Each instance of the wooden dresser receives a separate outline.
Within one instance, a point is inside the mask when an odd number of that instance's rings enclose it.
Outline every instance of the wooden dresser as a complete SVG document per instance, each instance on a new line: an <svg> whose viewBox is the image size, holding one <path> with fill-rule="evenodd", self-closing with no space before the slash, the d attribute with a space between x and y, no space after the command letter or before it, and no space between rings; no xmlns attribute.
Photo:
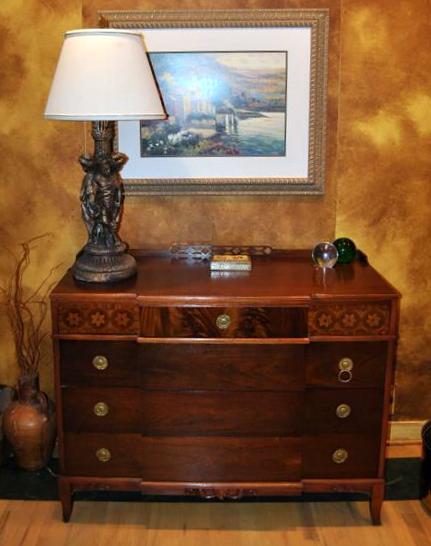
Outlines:
<svg viewBox="0 0 431 546"><path fill-rule="evenodd" d="M368 492L373 523L379 523L384 491L385 442L390 409L398 320L399 293L368 264L357 262L324 272L312 266L309 252L296 251L254 258L251 273L210 273L208 262L175 260L167 256L139 256L137 278L114 286L77 284L68 273L51 294L61 475L58 482L65 521L70 519L74 490L137 490L144 494L185 495L224 499L269 495L295 495L305 492Z"/></svg>

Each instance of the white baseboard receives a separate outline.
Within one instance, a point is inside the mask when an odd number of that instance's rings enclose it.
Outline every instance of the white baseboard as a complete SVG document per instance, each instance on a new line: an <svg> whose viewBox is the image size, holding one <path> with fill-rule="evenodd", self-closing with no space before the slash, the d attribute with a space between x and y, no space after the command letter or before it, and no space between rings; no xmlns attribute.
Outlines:
<svg viewBox="0 0 431 546"><path fill-rule="evenodd" d="M421 432L423 426L426 421L391 421L389 424L389 434L388 445L397 445L420 444L422 443Z"/></svg>

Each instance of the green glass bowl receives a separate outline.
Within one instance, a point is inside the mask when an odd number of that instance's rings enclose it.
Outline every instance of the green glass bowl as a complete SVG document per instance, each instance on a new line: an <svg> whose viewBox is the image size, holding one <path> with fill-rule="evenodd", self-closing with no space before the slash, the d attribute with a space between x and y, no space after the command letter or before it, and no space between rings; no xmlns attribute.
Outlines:
<svg viewBox="0 0 431 546"><path fill-rule="evenodd" d="M338 263L345 264L350 263L355 260L356 256L356 245L351 239L343 237L336 239L333 243L337 249L338 253Z"/></svg>

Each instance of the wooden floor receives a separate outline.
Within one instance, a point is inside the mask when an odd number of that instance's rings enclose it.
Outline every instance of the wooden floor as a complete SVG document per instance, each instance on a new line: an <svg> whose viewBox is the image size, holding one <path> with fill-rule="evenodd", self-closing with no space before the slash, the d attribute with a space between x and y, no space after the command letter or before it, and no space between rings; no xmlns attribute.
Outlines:
<svg viewBox="0 0 431 546"><path fill-rule="evenodd" d="M0 501L0 546L219 546L396 546L431 546L431 516L426 513L418 501L386 501L383 506L383 524L380 528L370 525L367 502L307 503L255 503L251 504L169 503L76 502L71 522L65 525L61 520L59 503L49 501Z"/></svg>

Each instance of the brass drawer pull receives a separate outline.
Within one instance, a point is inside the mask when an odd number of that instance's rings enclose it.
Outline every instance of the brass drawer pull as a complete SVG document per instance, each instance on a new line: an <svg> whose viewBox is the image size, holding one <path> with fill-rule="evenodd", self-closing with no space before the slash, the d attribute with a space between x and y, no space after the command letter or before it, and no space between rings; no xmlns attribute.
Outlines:
<svg viewBox="0 0 431 546"><path fill-rule="evenodd" d="M100 371L106 370L108 368L109 364L108 360L105 356L99 355L98 355L93 358L92 363L94 367L95 368Z"/></svg>
<svg viewBox="0 0 431 546"><path fill-rule="evenodd" d="M104 463L110 461L111 457L111 455L110 451L106 448L101 448L96 451L96 456L99 461Z"/></svg>
<svg viewBox="0 0 431 546"><path fill-rule="evenodd" d="M351 371L353 368L353 364L354 366L352 359L348 358L349 357L345 357L339 360L338 366L341 371Z"/></svg>
<svg viewBox="0 0 431 546"><path fill-rule="evenodd" d="M348 457L348 453L346 449L340 448L333 452L332 458L333 462L337 464L341 464L345 462Z"/></svg>
<svg viewBox="0 0 431 546"><path fill-rule="evenodd" d="M348 417L351 413L351 407L347 404L341 404L337 406L336 410L336 414L338 418L343 419Z"/></svg>
<svg viewBox="0 0 431 546"><path fill-rule="evenodd" d="M338 375L338 380L343 383L347 383L351 381L353 377L352 373L353 365L353 360L347 357L343 357L338 363L339 372Z"/></svg>
<svg viewBox="0 0 431 546"><path fill-rule="evenodd" d="M220 314L216 319L216 323L217 327L221 330L225 330L229 327L231 323L231 319L229 315L225 314Z"/></svg>
<svg viewBox="0 0 431 546"><path fill-rule="evenodd" d="M93 410L95 415L99 417L103 417L107 415L109 412L109 406L104 402L99 402L94 405L94 406Z"/></svg>

